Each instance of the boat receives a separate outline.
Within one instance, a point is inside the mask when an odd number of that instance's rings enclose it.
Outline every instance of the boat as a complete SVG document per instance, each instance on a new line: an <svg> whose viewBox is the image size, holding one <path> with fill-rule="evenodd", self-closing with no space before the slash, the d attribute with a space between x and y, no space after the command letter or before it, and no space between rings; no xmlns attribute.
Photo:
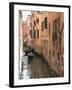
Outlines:
<svg viewBox="0 0 72 90"><path fill-rule="evenodd" d="M29 53L28 54L28 59L33 59L34 58L34 54L31 52Z"/></svg>

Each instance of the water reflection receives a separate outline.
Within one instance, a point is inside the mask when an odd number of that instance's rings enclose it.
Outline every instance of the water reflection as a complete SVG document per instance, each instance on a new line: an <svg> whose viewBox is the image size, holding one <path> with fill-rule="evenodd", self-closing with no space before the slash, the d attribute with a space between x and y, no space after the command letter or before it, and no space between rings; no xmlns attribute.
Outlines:
<svg viewBox="0 0 72 90"><path fill-rule="evenodd" d="M23 61L22 66L22 70L21 79L25 79L38 78L44 78L53 77L57 77L56 74L55 74L51 71L50 71L48 66L41 57L42 56L35 55L34 57L30 59L30 58L27 57L29 56L23 56L23 60L21 61Z"/></svg>

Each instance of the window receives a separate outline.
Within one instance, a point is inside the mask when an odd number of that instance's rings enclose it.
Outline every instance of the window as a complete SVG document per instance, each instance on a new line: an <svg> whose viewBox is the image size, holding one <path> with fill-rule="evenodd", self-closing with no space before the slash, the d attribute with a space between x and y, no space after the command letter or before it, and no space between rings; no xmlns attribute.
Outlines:
<svg viewBox="0 0 72 90"><path fill-rule="evenodd" d="M50 31L51 27L51 24L49 22L49 35L50 37L50 33L51 29Z"/></svg>
<svg viewBox="0 0 72 90"><path fill-rule="evenodd" d="M56 20L55 18L55 21L54 24L55 22L54 29L57 33L58 32L59 32L60 23L60 19L59 16Z"/></svg>
<svg viewBox="0 0 72 90"><path fill-rule="evenodd" d="M51 50L49 50L49 60L51 60Z"/></svg>
<svg viewBox="0 0 72 90"><path fill-rule="evenodd" d="M37 19L37 23L39 23L39 19Z"/></svg>
<svg viewBox="0 0 72 90"><path fill-rule="evenodd" d="M57 19L56 18L53 22L53 32L52 39L55 43L55 40L57 40L57 25L58 27L57 23Z"/></svg>
<svg viewBox="0 0 72 90"><path fill-rule="evenodd" d="M55 20L55 33L57 30L57 20Z"/></svg>
<svg viewBox="0 0 72 90"><path fill-rule="evenodd" d="M47 29L47 17L45 17L45 29Z"/></svg>
<svg viewBox="0 0 72 90"><path fill-rule="evenodd" d="M36 31L34 30L33 34L33 38L37 37L36 36Z"/></svg>
<svg viewBox="0 0 72 90"><path fill-rule="evenodd" d="M45 40L44 44L45 42L45 47L46 55L47 57L48 51L48 40Z"/></svg>
<svg viewBox="0 0 72 90"><path fill-rule="evenodd" d="M43 32L44 26L44 22L42 20L42 25L41 28Z"/></svg>
<svg viewBox="0 0 72 90"><path fill-rule="evenodd" d="M54 20L53 23L53 30L54 32L58 32L59 31L60 23L60 18L58 18Z"/></svg>
<svg viewBox="0 0 72 90"><path fill-rule="evenodd" d="M39 38L39 29L37 29L37 38Z"/></svg>
<svg viewBox="0 0 72 90"><path fill-rule="evenodd" d="M36 24L35 20L34 22L34 26Z"/></svg>
<svg viewBox="0 0 72 90"><path fill-rule="evenodd" d="M53 21L53 32L55 32L55 21Z"/></svg>
<svg viewBox="0 0 72 90"><path fill-rule="evenodd" d="M54 41L54 37L55 27L55 21L53 21L53 30L52 37L52 41ZM54 42L53 43L54 45Z"/></svg>
<svg viewBox="0 0 72 90"><path fill-rule="evenodd" d="M32 39L32 30L30 30L30 36Z"/></svg>
<svg viewBox="0 0 72 90"><path fill-rule="evenodd" d="M58 18L58 30L59 32L60 22L60 18Z"/></svg>

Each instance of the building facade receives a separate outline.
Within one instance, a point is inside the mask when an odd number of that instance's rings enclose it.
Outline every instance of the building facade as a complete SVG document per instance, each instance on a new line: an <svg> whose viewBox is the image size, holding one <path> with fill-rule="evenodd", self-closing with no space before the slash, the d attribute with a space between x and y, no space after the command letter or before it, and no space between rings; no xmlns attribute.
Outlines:
<svg viewBox="0 0 72 90"><path fill-rule="evenodd" d="M30 32L30 14L25 22L24 20L22 24L23 32L23 44L29 47L30 45L31 47L31 43Z"/></svg>
<svg viewBox="0 0 72 90"><path fill-rule="evenodd" d="M36 11L32 12L32 13L30 21L31 19L31 25L30 29L31 28L30 30L31 34L30 32L32 46L35 51L39 54L43 56L46 62L55 73L57 73L58 76L64 76L64 63L63 65L64 61L63 63L64 59L63 60L64 53L64 49L63 51L64 47L64 13L60 12L47 12L43 11L45 12Z"/></svg>

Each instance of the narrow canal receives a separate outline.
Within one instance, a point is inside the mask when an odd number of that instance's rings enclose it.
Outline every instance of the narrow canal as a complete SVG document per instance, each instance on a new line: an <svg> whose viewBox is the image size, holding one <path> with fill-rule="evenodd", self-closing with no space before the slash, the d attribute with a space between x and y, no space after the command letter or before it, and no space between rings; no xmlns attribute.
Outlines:
<svg viewBox="0 0 72 90"><path fill-rule="evenodd" d="M21 79L26 79L39 78L45 78L52 77L56 77L58 76L54 73L52 72L54 71L51 71L50 72L49 67L40 56L36 55L33 55L35 56L31 59L28 59L28 56L23 56L23 60L22 67Z"/></svg>

